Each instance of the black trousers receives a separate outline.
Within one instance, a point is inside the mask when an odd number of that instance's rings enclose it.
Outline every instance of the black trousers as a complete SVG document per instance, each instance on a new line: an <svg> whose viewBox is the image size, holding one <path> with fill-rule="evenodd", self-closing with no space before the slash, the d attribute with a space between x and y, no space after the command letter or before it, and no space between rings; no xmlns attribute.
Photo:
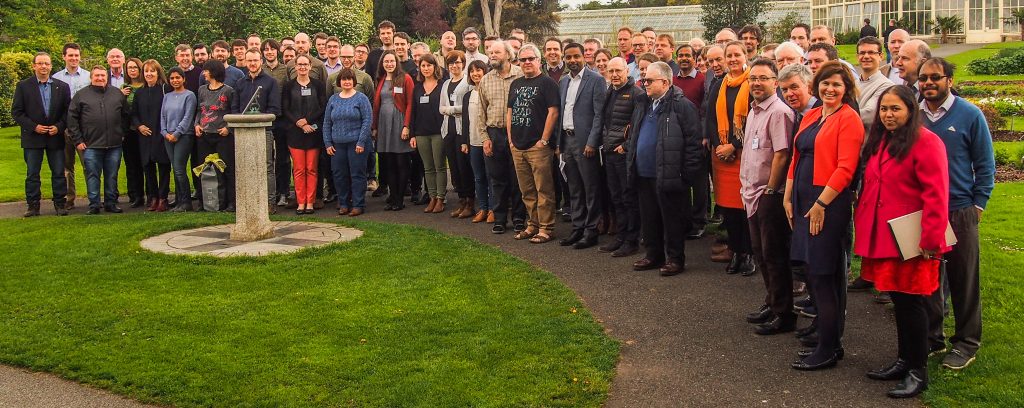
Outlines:
<svg viewBox="0 0 1024 408"><path fill-rule="evenodd" d="M559 155L552 155L552 175L554 183L555 197L554 196L556 209L569 209L571 213L571 205L570 188L566 177L562 175L560 168Z"/></svg>
<svg viewBox="0 0 1024 408"><path fill-rule="evenodd" d="M526 210L522 197L513 162L506 131L501 128L490 128L486 129L492 144L492 157L485 156L485 164L491 184L494 205L493 210L496 225L506 225L510 216L514 223L525 223L526 217Z"/></svg>
<svg viewBox="0 0 1024 408"><path fill-rule="evenodd" d="M418 156L415 152L397 153L388 153L380 152L379 156L381 168L387 170L380 173L388 178L383 181L388 185L389 193L386 201L388 205L397 206L403 206L404 195L409 182L411 156Z"/></svg>
<svg viewBox="0 0 1024 408"><path fill-rule="evenodd" d="M572 151L562 151L562 158L565 162L564 169L567 181L571 208L572 231L584 231L586 236L597 236L597 224L602 213L600 195L600 181L602 177L600 163L600 158L595 154L592 158L585 157L581 149L572 149Z"/></svg>
<svg viewBox="0 0 1024 408"><path fill-rule="evenodd" d="M730 208L718 206L718 208L723 217L723 226L727 229L729 247L736 253L741 254L751 254L751 240L747 217L745 210L736 208Z"/></svg>
<svg viewBox="0 0 1024 408"><path fill-rule="evenodd" d="M647 258L656 261L674 262L685 266L685 239L690 227L690 201L685 199L685 192L668 192L660 191L657 187L656 179L637 176L636 184L644 242Z"/></svg>
<svg viewBox="0 0 1024 408"><path fill-rule="evenodd" d="M292 175L291 156L287 144L287 140L284 122L274 122L274 137L275 149L278 153L275 157L276 194L284 196L288 196L290 192L290 188L292 181ZM320 162L325 161L321 158Z"/></svg>
<svg viewBox="0 0 1024 408"><path fill-rule="evenodd" d="M784 317L793 316L792 273L790 266L790 241L791 233L785 213L782 194L761 195L758 200L757 209L753 215L748 218L749 234L751 241L751 247L755 262L762 275L766 290L765 302L776 316Z"/></svg>
<svg viewBox="0 0 1024 408"><path fill-rule="evenodd" d="M137 135L131 131L126 131L122 144L123 151L122 155L125 165L125 173L127 192L130 201L132 201L144 198L146 194L143 177L143 167L141 161L139 142Z"/></svg>
<svg viewBox="0 0 1024 408"><path fill-rule="evenodd" d="M898 341L898 357L907 362L910 368L915 369L925 368L929 351L928 342L928 310L929 296L917 295L895 292L889 292L894 304L894 308Z"/></svg>
<svg viewBox="0 0 1024 408"><path fill-rule="evenodd" d="M318 171L316 184L315 197L319 199L324 199L324 188L326 183L326 190L328 195L337 195L336 188L333 178L332 159L326 152L326 149L319 149L320 151L318 160L317 171Z"/></svg>
<svg viewBox="0 0 1024 408"><path fill-rule="evenodd" d="M235 202L235 174L234 135L230 134L223 137L215 133L204 133L201 137L197 138L196 146L199 146L199 155L204 159L210 154L217 153L226 165L222 180L225 184L226 202L222 203L222 207L232 206ZM196 189L201 191L201 187Z"/></svg>
<svg viewBox="0 0 1024 408"><path fill-rule="evenodd" d="M455 134L451 133L443 139L443 147L448 164L451 180L454 188L459 198L474 198L475 186L474 175L470 161L469 154L461 152L461 147Z"/></svg>
<svg viewBox="0 0 1024 408"><path fill-rule="evenodd" d="M693 184L689 188L689 194L688 198L691 200L692 228L694 230L706 227L710 203L710 178L707 170L703 169L700 173L695 176Z"/></svg>
<svg viewBox="0 0 1024 408"><path fill-rule="evenodd" d="M980 248L978 230L978 218L976 209L972 206L950 212L949 217L952 228L958 242L950 251L943 256L946 261L940 270L947 280L955 321L955 330L950 342L952 347L972 357L980 347L982 330L980 288ZM943 323L945 299L941 285L930 298L928 314L929 326L929 341L934 345L944 344Z"/></svg>
<svg viewBox="0 0 1024 408"><path fill-rule="evenodd" d="M638 242L641 226L640 216L637 201L636 192L627 181L626 156L612 151L605 151L604 158L607 184L610 195L610 201L614 212L618 230L616 236L617 240L634 244Z"/></svg>
<svg viewBox="0 0 1024 408"><path fill-rule="evenodd" d="M417 151L414 151L410 156L408 183L411 192L417 195L422 194L424 187L425 170L422 159ZM413 199L418 199L419 197L414 196Z"/></svg>
<svg viewBox="0 0 1024 408"><path fill-rule="evenodd" d="M143 165L144 182L146 194L149 198L167 199L169 195L170 176L172 168L170 163L163 163L151 162ZM196 189L201 191L201 188Z"/></svg>

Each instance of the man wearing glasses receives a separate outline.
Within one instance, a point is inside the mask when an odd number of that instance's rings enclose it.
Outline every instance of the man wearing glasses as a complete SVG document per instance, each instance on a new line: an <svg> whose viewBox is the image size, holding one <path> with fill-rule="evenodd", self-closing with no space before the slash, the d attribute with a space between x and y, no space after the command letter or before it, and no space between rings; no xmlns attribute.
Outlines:
<svg viewBox="0 0 1024 408"><path fill-rule="evenodd" d="M879 71L882 64L883 43L877 38L872 36L859 39L857 46L857 56L861 71L857 85L859 90L858 103L860 110L860 115L866 131L869 131L876 115L877 102L881 94L894 84Z"/></svg>
<svg viewBox="0 0 1024 408"><path fill-rule="evenodd" d="M340 40L336 37L331 37L327 38L325 46L325 55L324 66L328 76L340 72L343 67L339 57L339 53L341 45Z"/></svg>
<svg viewBox="0 0 1024 408"><path fill-rule="evenodd" d="M660 268L661 276L671 276L681 273L685 266L685 237L690 228L690 202L686 196L688 187L704 166L704 154L698 127L699 119L696 107L672 85L672 69L664 62L656 62L648 66L644 80L646 93L637 99L632 119L627 151L627 181L637 190L646 255L634 263L632 268L639 271Z"/></svg>
<svg viewBox="0 0 1024 408"><path fill-rule="evenodd" d="M634 61L628 64L629 76L635 81L641 80L641 75L638 58L642 55L649 52L647 37L637 31L631 38L631 46L632 54L634 57Z"/></svg>

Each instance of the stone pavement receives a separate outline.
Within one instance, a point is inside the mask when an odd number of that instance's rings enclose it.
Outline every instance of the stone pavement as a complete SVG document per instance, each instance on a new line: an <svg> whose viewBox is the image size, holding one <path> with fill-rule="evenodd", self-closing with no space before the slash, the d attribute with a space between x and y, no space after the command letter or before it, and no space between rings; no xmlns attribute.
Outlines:
<svg viewBox="0 0 1024 408"><path fill-rule="evenodd" d="M797 372L789 367L800 345L790 333L769 337L757 336L742 317L759 306L764 298L764 286L759 276L745 277L724 274L724 265L709 262L710 238L687 242L687 272L673 277L660 277L656 271L633 272L629 265L637 258L612 258L593 249L573 250L558 246L557 241L539 245L513 240L510 233L494 235L487 224L473 224L466 220L453 220L445 214L424 214L418 205L399 212L382 212L383 200L370 198L363 219L428 227L449 234L465 236L503 250L551 273L575 292L609 334L623 344L606 407L642 407L829 406L858 407L919 406L919 400L898 401L885 398L885 391L895 383L870 381L864 372L888 364L895 356L895 331L891 312L871 302L871 295L857 292L850 295L844 344L847 357L834 369L817 372ZM5 399L5 390L0 386L0 406L47 406L49 399L65 398L81 387L67 381L52 379L71 387L40 391L37 399L13 405ZM8 368L0 371L0 385L11 381L36 382L39 375ZM24 203L0 204L0 217L19 217L24 210ZM349 220L325 208L314 217L306 216L299 220ZM556 238L570 232L563 222L556 227ZM98 217L118 217L107 213ZM801 319L801 327L810 320Z"/></svg>
<svg viewBox="0 0 1024 408"><path fill-rule="evenodd" d="M346 242L362 236L362 231L335 224L293 221L278 221L270 223L275 236L263 240L248 242L238 241L230 239L231 231L235 226L230 224L204 227L187 230L173 231L141 241L142 248L155 252L179 255L208 255L220 257L237 256L260 256L293 252L306 248L325 246L333 243Z"/></svg>
<svg viewBox="0 0 1024 408"><path fill-rule="evenodd" d="M32 372L23 369L0 365L0 408L134 408L157 407L152 405L145 405L112 393L87 387L58 377L52 374Z"/></svg>

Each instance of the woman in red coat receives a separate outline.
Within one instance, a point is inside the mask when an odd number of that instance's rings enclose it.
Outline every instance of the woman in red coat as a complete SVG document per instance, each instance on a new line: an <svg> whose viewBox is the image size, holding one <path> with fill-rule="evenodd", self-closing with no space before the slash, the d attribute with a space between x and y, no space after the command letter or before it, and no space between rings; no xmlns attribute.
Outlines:
<svg viewBox="0 0 1024 408"><path fill-rule="evenodd" d="M921 126L920 113L911 90L904 86L895 86L884 92L879 99L877 115L864 150L867 157L863 188L854 216L856 235L854 252L862 258L862 279L873 282L878 290L890 292L894 304L898 339L898 359L885 368L868 372L867 377L878 380L904 380L887 394L894 398L913 397L927 388L926 360L928 352L927 329L927 298L939 287L939 254L949 250L945 237L948 215L949 180L947 163L945 146L938 136ZM920 256L903 261L887 221L922 210Z"/></svg>

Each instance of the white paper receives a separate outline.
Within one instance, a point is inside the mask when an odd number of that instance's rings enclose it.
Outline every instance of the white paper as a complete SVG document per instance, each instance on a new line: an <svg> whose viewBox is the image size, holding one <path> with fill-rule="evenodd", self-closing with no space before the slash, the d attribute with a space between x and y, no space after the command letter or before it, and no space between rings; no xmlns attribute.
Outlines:
<svg viewBox="0 0 1024 408"><path fill-rule="evenodd" d="M923 211L921 210L909 214L889 220L888 224L897 244L902 260L908 260L921 255L920 245L922 230L922 217ZM952 246L956 244L957 240L951 226L947 220L947 226L945 234L945 238L947 246Z"/></svg>

